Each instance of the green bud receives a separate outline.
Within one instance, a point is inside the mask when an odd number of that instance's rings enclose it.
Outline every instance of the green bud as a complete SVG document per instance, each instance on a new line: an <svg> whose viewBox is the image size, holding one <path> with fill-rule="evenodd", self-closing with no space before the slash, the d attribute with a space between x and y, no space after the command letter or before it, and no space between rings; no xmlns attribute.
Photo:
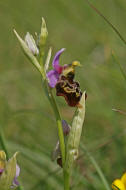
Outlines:
<svg viewBox="0 0 126 190"><path fill-rule="evenodd" d="M10 190L13 183L14 178L16 174L16 163L17 163L16 159L17 153L15 153L13 157L7 162L6 163L4 170L0 178L0 189L3 190Z"/></svg>
<svg viewBox="0 0 126 190"><path fill-rule="evenodd" d="M76 160L78 156L78 151L80 140L81 135L82 131L82 128L85 116L85 91L82 95L81 99L79 103L82 106L76 110L73 120L72 125L68 138L66 150L66 157L65 170L68 172L70 172L73 164L74 160Z"/></svg>
<svg viewBox="0 0 126 190"><path fill-rule="evenodd" d="M40 49L44 48L42 47L45 46L48 34L47 27L46 28L46 23L43 17L42 18L42 22L40 35L39 44Z"/></svg>

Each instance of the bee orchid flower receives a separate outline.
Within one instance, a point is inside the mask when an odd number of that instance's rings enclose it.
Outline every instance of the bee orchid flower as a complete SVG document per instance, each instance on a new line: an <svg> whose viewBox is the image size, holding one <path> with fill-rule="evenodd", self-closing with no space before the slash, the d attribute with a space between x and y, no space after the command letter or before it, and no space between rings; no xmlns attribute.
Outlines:
<svg viewBox="0 0 126 190"><path fill-rule="evenodd" d="M65 99L68 105L73 107L78 106L79 106L79 102L82 94L79 83L74 80L75 72L75 68L76 66L80 66L80 64L78 61L74 61L70 64L66 64L63 66L62 67L59 63L60 56L64 51L65 49L63 48L57 52L54 58L52 63L53 69L54 70L50 70L47 74L47 77L49 82L49 86L52 88L56 88L56 95L59 96L63 96Z"/></svg>

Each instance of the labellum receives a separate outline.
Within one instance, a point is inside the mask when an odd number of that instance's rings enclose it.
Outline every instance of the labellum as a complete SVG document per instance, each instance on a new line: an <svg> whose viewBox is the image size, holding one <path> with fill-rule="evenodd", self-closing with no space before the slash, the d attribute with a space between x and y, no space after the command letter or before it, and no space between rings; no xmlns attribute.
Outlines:
<svg viewBox="0 0 126 190"><path fill-rule="evenodd" d="M81 92L79 83L74 80L74 73L70 71L70 72L67 73L66 76L62 74L59 79L56 85L56 95L59 96L63 96L68 104L69 106L73 107L78 106L76 107L81 107L81 105L79 103L80 99L82 95L82 92Z"/></svg>

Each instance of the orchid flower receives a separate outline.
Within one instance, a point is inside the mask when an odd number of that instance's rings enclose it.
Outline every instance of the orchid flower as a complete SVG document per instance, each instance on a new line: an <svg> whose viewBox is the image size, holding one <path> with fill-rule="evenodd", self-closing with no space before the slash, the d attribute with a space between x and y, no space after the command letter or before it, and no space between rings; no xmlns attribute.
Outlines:
<svg viewBox="0 0 126 190"><path fill-rule="evenodd" d="M79 83L74 80L75 72L75 68L76 66L80 66L80 64L78 61L74 61L70 64L66 64L63 66L60 65L59 62L60 55L64 52L65 49L63 48L57 52L54 58L52 63L53 69L54 70L50 70L47 74L47 79L48 77L50 87L53 88L55 87L56 89L56 95L59 96L63 96L65 99L68 105L73 107L78 106L80 106L79 103L82 93L80 89L80 87Z"/></svg>

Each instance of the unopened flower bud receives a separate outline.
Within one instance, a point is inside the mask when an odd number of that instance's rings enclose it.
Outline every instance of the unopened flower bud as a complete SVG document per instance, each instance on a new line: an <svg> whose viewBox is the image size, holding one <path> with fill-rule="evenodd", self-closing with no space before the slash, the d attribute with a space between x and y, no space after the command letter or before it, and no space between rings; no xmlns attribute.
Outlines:
<svg viewBox="0 0 126 190"><path fill-rule="evenodd" d="M43 47L46 43L46 38L47 40L48 33L45 20L44 19L43 17L42 19L41 31L40 35L39 44L40 49L43 48Z"/></svg>
<svg viewBox="0 0 126 190"><path fill-rule="evenodd" d="M63 130L64 135L68 135L70 131L71 128L69 124L64 120L62 120L62 124Z"/></svg>
<svg viewBox="0 0 126 190"><path fill-rule="evenodd" d="M28 32L27 33L25 37L25 41L28 47L31 51L33 54L34 55L38 55L39 53L39 51L37 47L34 39L32 35Z"/></svg>
<svg viewBox="0 0 126 190"><path fill-rule="evenodd" d="M62 168L63 167L62 164L62 158L60 157L61 158L57 158L57 164Z"/></svg>

